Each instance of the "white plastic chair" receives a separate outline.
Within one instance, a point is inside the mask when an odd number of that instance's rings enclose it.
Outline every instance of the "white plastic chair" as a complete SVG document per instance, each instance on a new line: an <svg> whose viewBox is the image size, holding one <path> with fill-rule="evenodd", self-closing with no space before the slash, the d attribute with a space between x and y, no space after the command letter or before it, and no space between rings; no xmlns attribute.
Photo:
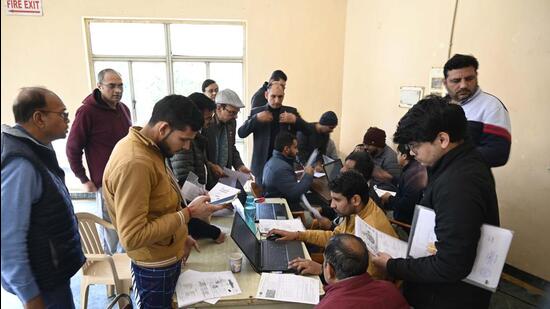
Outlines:
<svg viewBox="0 0 550 309"><path fill-rule="evenodd" d="M81 294L81 309L87 309L89 285L96 284L106 284L109 292L112 289L108 288L114 286L115 294L129 294L132 282L131 275L131 261L125 253L117 253L111 256L104 253L102 243L98 233L96 223L106 228L114 229L112 224L92 214L83 212L84 213L76 213L81 239L82 247L87 260L82 269ZM119 301L119 308L123 308L128 302L122 298Z"/></svg>

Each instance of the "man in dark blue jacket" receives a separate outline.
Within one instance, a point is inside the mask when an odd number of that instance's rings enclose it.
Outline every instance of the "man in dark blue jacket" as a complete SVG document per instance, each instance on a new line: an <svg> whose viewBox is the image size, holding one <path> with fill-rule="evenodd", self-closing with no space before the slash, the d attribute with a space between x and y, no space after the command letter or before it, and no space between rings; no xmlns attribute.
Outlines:
<svg viewBox="0 0 550 309"><path fill-rule="evenodd" d="M307 165L304 169L304 174L301 181L297 182L296 175L294 171L294 164L298 150L296 137L290 133L283 131L276 136L273 155L265 165L263 177L264 197L278 197L285 198L292 211L301 210L300 202L300 198L302 194L306 193L309 189L313 180L314 167Z"/></svg>
<svg viewBox="0 0 550 309"><path fill-rule="evenodd" d="M65 105L57 95L46 88L22 88L13 105L14 118L17 124L13 127L3 125L1 136L1 271L2 287L9 292L17 295L26 308L74 308L73 296L70 287L70 279L85 262L76 219L70 197L64 181L64 172L59 166L51 142L66 137L69 120Z"/></svg>
<svg viewBox="0 0 550 309"><path fill-rule="evenodd" d="M315 125L308 123L301 118L296 108L287 106L283 106L283 102L285 94L284 87L280 84L273 83L268 85L268 89L266 93L268 104L252 109L251 113L249 117L238 130L239 137L245 138L254 132L253 154L252 155L251 170L256 179L256 182L261 184L264 166L273 153L275 138L280 131L287 131L295 135L297 131L301 131L308 135L315 129Z"/></svg>
<svg viewBox="0 0 550 309"><path fill-rule="evenodd" d="M476 256L477 247L483 223L499 226L498 204L493 176L489 167L474 145L466 141L467 127L466 117L462 108L455 104L447 104L445 99L431 96L420 101L409 110L399 122L394 138L395 143L408 145L416 160L429 167L429 181L420 204L433 209L435 213L436 254L418 258L392 258L383 252L373 258L373 263L387 270L388 274L398 279L404 280L404 294L410 305L417 309L430 308L488 308L491 296L491 292L462 281L471 272Z"/></svg>

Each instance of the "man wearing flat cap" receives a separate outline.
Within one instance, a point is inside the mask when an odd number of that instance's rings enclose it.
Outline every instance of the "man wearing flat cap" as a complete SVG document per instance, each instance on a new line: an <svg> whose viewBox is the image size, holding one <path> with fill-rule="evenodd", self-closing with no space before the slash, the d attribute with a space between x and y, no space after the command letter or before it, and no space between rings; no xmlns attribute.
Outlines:
<svg viewBox="0 0 550 309"><path fill-rule="evenodd" d="M224 177L223 167L231 169L232 167L236 170L247 174L251 171L245 166L235 145L236 131L236 121L239 111L244 105L238 95L233 91L229 89L224 89L217 93L215 100L216 106L216 110L212 122L206 131L208 142L207 152L208 164L215 185L219 178Z"/></svg>
<svg viewBox="0 0 550 309"><path fill-rule="evenodd" d="M305 165L314 149L319 149L319 155L316 162L322 161L322 155L325 155L335 160L338 159L338 156L334 141L330 137L330 133L332 133L338 124L338 119L336 114L332 111L328 111L323 113L318 123L315 123L315 130L309 135L307 135L302 132L297 132L298 148L298 159L301 164Z"/></svg>
<svg viewBox="0 0 550 309"><path fill-rule="evenodd" d="M370 127L365 134L363 139L363 143L366 151L370 154L375 165L372 176L371 185L375 185L379 188L385 190L396 191L396 187L401 173L401 168L397 161L397 157L396 153L393 149L386 145L385 138L386 140L386 135L385 131L376 127Z"/></svg>

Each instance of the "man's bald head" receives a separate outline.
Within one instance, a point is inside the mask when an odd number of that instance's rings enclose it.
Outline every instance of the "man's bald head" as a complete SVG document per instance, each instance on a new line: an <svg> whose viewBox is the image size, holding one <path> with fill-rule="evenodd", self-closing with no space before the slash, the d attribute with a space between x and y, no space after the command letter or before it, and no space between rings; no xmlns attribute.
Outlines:
<svg viewBox="0 0 550 309"><path fill-rule="evenodd" d="M336 279L340 280L354 276L362 275L367 271L368 265L368 252L365 243L359 238L350 234L337 234L331 238L326 246L324 254L325 263L329 264L333 268Z"/></svg>
<svg viewBox="0 0 550 309"><path fill-rule="evenodd" d="M48 96L59 97L54 93L46 88L40 87L25 87L20 89L20 91L14 101L12 108L14 115L15 121L20 124L28 122L32 117L34 111L45 108L47 104L46 97Z"/></svg>

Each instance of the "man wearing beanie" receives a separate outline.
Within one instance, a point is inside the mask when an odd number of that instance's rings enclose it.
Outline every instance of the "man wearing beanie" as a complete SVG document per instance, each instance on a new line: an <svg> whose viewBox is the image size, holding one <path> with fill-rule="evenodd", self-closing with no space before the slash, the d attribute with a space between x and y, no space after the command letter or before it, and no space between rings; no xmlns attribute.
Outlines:
<svg viewBox="0 0 550 309"><path fill-rule="evenodd" d="M337 115L332 111L326 111L321 117L318 123L315 124L315 131L308 136L299 131L297 135L298 143L298 158L301 164L305 165L314 149L319 149L319 154L317 161L322 161L322 155L325 155L333 159L338 159L338 156L334 141L330 139L330 135L336 127L338 123Z"/></svg>
<svg viewBox="0 0 550 309"><path fill-rule="evenodd" d="M371 185L375 185L379 188L385 190L396 191L396 187L401 173L401 168L398 163L396 158L397 156L396 152L385 144L386 135L385 131L376 127L370 127L365 134L363 139L363 143L366 151L370 154L375 165L372 176Z"/></svg>
<svg viewBox="0 0 550 309"><path fill-rule="evenodd" d="M211 124L206 131L207 140L208 140L207 152L208 164L211 171L207 188L217 183L219 178L226 176L223 171L223 167L231 169L232 167L236 170L247 174L251 171L245 166L235 145L236 129L236 121L239 110L245 106L236 93L229 89L224 89L217 94L215 100L216 106L216 110Z"/></svg>

